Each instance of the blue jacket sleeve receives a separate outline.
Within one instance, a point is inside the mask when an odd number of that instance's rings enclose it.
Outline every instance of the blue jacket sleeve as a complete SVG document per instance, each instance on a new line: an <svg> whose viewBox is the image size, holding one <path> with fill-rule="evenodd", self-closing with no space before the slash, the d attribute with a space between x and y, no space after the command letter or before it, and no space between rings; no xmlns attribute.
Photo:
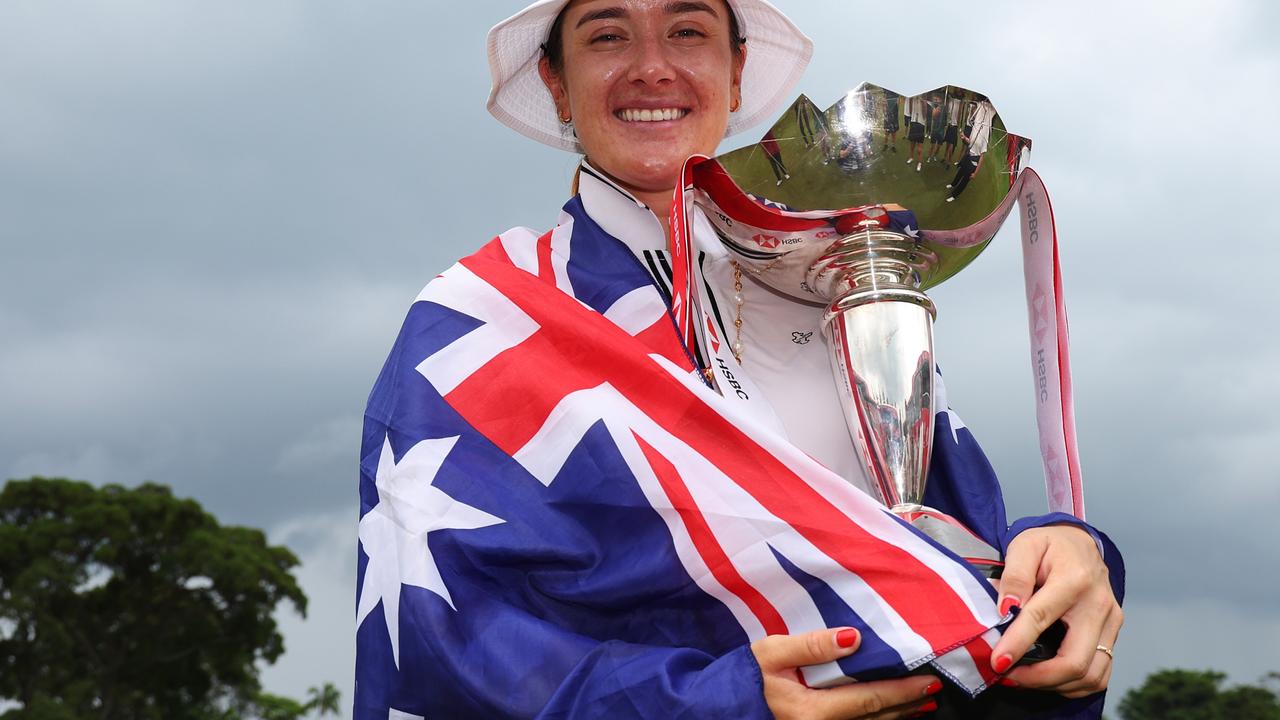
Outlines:
<svg viewBox="0 0 1280 720"><path fill-rule="evenodd" d="M1113 593L1118 603L1123 603L1125 588L1125 566L1119 550L1107 535L1086 522L1072 515L1061 512L1018 519L1010 526L1002 539L1001 552L1006 552L1009 544L1019 533L1025 530L1052 525L1071 525L1080 527L1092 536L1109 571L1109 578Z"/></svg>
<svg viewBox="0 0 1280 720"><path fill-rule="evenodd" d="M926 504L951 515L1003 553L1016 535L1024 530L1056 524L1069 524L1081 527L1093 537L1109 570L1111 585L1117 601L1122 601L1124 594L1124 564L1119 550L1105 534L1085 522L1066 513L1055 513L1019 519L1011 525L1007 523L1001 489L994 471L970 430L960 423L950 411L936 414L934 447L925 497Z"/></svg>

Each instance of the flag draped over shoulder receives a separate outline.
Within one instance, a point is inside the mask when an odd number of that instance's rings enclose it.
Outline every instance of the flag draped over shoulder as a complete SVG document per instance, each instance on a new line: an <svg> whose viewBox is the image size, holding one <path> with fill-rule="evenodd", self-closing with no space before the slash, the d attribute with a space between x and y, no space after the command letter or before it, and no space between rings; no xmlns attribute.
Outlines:
<svg viewBox="0 0 1280 720"><path fill-rule="evenodd" d="M900 675L925 662L974 694L993 681L989 656L998 634L993 590L983 578L776 434L733 415L736 409L700 382L660 294L630 251L595 225L576 199L567 205L558 228L541 236L521 228L504 234L428 283L413 305L369 399L362 444L359 535L356 717L769 717L749 643L766 635L852 625L864 634L860 651L836 664L803 670L809 685ZM967 486L964 476L930 484L934 500L997 544L1006 527L990 468L955 417L940 408L934 473L983 475ZM959 504L986 509L967 516L943 495L963 486L970 497Z"/></svg>

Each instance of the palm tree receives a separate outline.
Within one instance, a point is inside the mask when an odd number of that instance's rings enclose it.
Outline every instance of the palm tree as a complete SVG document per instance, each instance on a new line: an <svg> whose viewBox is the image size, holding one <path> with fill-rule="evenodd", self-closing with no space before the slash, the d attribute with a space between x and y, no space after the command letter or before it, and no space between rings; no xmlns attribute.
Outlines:
<svg viewBox="0 0 1280 720"><path fill-rule="evenodd" d="M340 693L332 683L326 682L320 687L311 687L308 691L309 699L305 706L308 712L314 710L320 718L330 714L339 716Z"/></svg>

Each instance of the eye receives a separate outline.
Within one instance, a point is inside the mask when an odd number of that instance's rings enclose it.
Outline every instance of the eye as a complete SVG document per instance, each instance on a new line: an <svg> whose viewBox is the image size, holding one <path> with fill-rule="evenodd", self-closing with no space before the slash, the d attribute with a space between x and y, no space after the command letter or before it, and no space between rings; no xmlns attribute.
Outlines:
<svg viewBox="0 0 1280 720"><path fill-rule="evenodd" d="M597 34L590 39L590 44L609 44L623 41L625 38L619 33L606 31Z"/></svg>
<svg viewBox="0 0 1280 720"><path fill-rule="evenodd" d="M698 39L707 37L706 33L697 28L691 27L683 27L677 29L672 32L672 37L682 39Z"/></svg>

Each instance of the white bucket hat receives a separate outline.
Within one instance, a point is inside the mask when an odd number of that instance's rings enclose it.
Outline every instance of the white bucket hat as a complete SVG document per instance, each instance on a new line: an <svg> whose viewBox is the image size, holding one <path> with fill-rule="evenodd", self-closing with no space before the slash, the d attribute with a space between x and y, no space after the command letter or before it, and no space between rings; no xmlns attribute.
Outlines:
<svg viewBox="0 0 1280 720"><path fill-rule="evenodd" d="M493 85L487 103L488 110L499 121L526 136L557 148L580 153L584 152L570 126L559 122L553 100L538 72L542 44L548 39L552 23L570 0L538 0L520 12L494 26L488 33L487 48ZM741 35L746 38L746 57L741 86L741 107L730 116L725 136L734 134L772 115L786 101L812 56L813 44L790 20L766 0L727 0L737 18Z"/></svg>

